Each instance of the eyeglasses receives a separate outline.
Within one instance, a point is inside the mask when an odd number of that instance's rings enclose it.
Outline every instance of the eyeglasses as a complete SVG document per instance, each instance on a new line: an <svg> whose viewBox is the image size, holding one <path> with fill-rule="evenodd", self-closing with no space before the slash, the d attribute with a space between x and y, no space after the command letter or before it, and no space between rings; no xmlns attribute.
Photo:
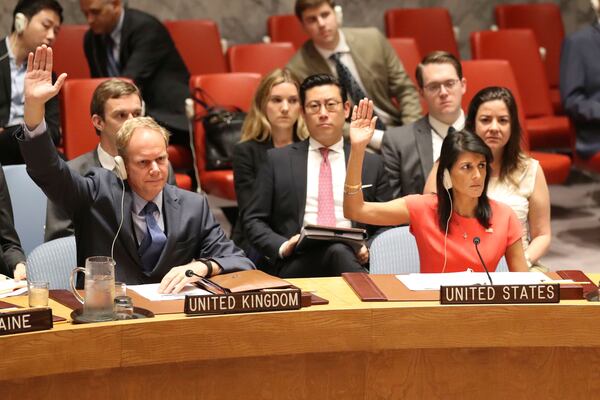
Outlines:
<svg viewBox="0 0 600 400"><path fill-rule="evenodd" d="M305 111L310 114L315 114L319 113L323 105L327 112L334 112L338 111L338 106L343 102L334 100L327 100L324 104L316 101L311 102L305 105Z"/></svg>
<svg viewBox="0 0 600 400"><path fill-rule="evenodd" d="M448 91L452 90L460 81L459 79L450 79L443 82L434 82L427 85L423 88L430 94L435 95L439 93L440 93L442 86Z"/></svg>

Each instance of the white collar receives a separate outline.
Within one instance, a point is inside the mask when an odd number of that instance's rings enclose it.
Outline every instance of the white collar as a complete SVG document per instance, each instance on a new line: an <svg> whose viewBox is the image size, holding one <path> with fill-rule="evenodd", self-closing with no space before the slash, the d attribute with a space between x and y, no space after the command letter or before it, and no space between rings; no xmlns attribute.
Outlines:
<svg viewBox="0 0 600 400"><path fill-rule="evenodd" d="M132 190L133 198L133 211L136 215L140 215L140 213L145 206L149 202L142 198L136 193ZM162 189L154 199L150 200L155 203L160 213L162 214L163 195L163 191Z"/></svg>
<svg viewBox="0 0 600 400"><path fill-rule="evenodd" d="M323 147L327 147L323 145L315 139L311 137L309 137L309 151L313 150L316 151ZM328 147L330 150L331 151L338 153L343 153L343 136L339 141Z"/></svg>
<svg viewBox="0 0 600 400"><path fill-rule="evenodd" d="M465 119L464 113L462 109L460 109L460 113L458 118L450 125L440 121L434 117L430 114L428 114L428 120L432 128L442 139L446 137L449 127L452 126L457 131L464 129Z"/></svg>
<svg viewBox="0 0 600 400"><path fill-rule="evenodd" d="M114 170L116 163L115 165L114 157L107 152L102 148L100 144L98 144L97 148L97 152L99 160L100 163L102 167L108 170Z"/></svg>
<svg viewBox="0 0 600 400"><path fill-rule="evenodd" d="M339 40L338 44L335 49L331 50L325 49L320 47L315 44L315 48L320 55L327 61L331 55L337 53L349 53L350 49L346 41L345 36L341 29L338 29L339 36Z"/></svg>

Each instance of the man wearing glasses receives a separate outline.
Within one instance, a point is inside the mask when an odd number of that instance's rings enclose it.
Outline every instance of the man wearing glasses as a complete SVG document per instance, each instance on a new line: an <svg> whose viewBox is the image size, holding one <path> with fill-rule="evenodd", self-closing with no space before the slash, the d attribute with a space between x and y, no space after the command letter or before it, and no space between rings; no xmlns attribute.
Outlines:
<svg viewBox="0 0 600 400"><path fill-rule="evenodd" d="M412 194L422 193L427 178L434 162L439 158L442 142L449 132L461 130L464 126L465 118L461 105L462 97L466 90L466 81L463 76L461 64L452 54L441 51L436 51L425 56L417 68L416 75L420 93L427 103L429 114L409 125L389 129L383 139L381 150L394 198Z"/></svg>
<svg viewBox="0 0 600 400"><path fill-rule="evenodd" d="M326 73L307 77L299 88L302 111L310 136L306 141L294 143L286 147L269 150L266 163L258 173L253 197L243 218L244 228L252 245L268 259L272 272L282 277L305 277L338 276L343 272L364 272L369 258L368 250L365 245L355 253L349 246L339 243L325 244L302 253L295 252L301 228L308 224L314 224L348 228L359 227L367 229L372 238L378 227L360 225L343 217L343 200L346 165L351 146L343 141L343 126L351 110L346 91L336 78ZM363 167L362 190L367 201L388 201L391 195L381 157L367 153Z"/></svg>

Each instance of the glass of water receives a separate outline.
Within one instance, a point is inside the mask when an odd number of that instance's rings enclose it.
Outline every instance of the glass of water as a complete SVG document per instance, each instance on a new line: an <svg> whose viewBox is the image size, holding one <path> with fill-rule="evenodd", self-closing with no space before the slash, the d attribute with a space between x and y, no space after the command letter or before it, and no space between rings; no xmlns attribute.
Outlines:
<svg viewBox="0 0 600 400"><path fill-rule="evenodd" d="M28 284L28 298L30 307L48 307L49 291L49 283L44 281L37 281L31 282L31 280Z"/></svg>

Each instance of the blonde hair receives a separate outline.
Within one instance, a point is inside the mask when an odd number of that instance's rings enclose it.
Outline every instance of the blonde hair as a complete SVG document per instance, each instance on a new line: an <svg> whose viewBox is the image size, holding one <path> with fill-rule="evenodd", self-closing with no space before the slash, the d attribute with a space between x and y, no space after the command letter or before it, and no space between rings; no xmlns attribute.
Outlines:
<svg viewBox="0 0 600 400"><path fill-rule="evenodd" d="M118 154L125 159L127 155L126 152L128 145L135 130L139 128L146 128L157 132L161 134L165 142L165 146L168 146L170 133L156 122L152 117L137 117L136 118L132 118L125 121L119 130L116 135L116 143Z"/></svg>
<svg viewBox="0 0 600 400"><path fill-rule="evenodd" d="M271 136L271 125L266 115L266 107L272 88L277 85L285 82L293 84L299 92L299 81L289 69L275 69L261 80L255 94L248 114L243 122L241 142L253 140L262 142L268 140ZM302 115L300 114L294 126L294 133L298 139L303 140L308 137L308 131L305 125Z"/></svg>

